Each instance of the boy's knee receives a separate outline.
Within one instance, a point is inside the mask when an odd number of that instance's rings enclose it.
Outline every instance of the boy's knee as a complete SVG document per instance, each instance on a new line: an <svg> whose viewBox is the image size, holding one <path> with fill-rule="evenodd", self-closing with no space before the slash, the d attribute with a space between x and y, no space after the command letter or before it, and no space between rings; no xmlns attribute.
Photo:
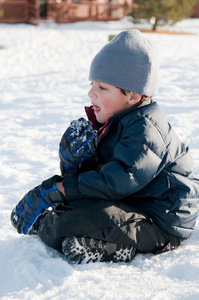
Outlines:
<svg viewBox="0 0 199 300"><path fill-rule="evenodd" d="M61 244L62 240L58 233L57 229L54 225L54 217L52 213L53 212L47 212L42 219L39 226L38 235L43 242L45 244L48 246L61 252Z"/></svg>

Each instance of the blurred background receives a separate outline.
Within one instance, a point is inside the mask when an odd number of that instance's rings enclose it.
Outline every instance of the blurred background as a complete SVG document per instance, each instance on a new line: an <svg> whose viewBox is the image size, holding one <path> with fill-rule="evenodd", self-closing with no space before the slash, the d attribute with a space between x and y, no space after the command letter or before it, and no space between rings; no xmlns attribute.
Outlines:
<svg viewBox="0 0 199 300"><path fill-rule="evenodd" d="M59 23L69 23L79 21L104 21L119 20L127 16L132 17L132 22L136 23L146 19L151 25L153 30L156 30L158 25L163 25L166 23L173 24L183 19L190 18L199 18L199 0L117 0L0 0L0 23L26 23L38 25L39 22L44 21Z"/></svg>

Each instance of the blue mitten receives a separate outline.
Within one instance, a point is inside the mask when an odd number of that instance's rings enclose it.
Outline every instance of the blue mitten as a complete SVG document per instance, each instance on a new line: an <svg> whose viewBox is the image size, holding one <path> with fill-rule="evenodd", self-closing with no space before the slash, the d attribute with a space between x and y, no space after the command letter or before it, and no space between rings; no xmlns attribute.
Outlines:
<svg viewBox="0 0 199 300"><path fill-rule="evenodd" d="M69 126L62 137L60 144L59 150L60 164L61 170L63 175L69 175L71 170L78 168L83 158L90 150L90 144L95 135L94 134L91 122L84 119L85 118L81 118L79 119L71 122L70 126Z"/></svg>
<svg viewBox="0 0 199 300"><path fill-rule="evenodd" d="M62 181L62 177L56 175L44 181L43 183L27 193L18 204L14 210L11 214L11 221L14 227L17 229L18 233L28 234L37 218L49 207L53 207L55 203L59 203L64 201L64 197L62 195L58 190L55 183L59 181Z"/></svg>

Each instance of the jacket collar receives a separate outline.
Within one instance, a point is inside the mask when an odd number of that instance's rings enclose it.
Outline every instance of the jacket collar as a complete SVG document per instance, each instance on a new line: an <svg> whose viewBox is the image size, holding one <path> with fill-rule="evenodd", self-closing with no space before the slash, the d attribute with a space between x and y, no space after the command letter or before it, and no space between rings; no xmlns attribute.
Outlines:
<svg viewBox="0 0 199 300"><path fill-rule="evenodd" d="M99 130L100 127L104 125L100 124L98 123L100 122L97 122L94 112L93 105L89 106L85 106L84 108L89 121L91 121L94 129Z"/></svg>
<svg viewBox="0 0 199 300"><path fill-rule="evenodd" d="M100 136L101 137L105 132L107 128L108 122L110 121L108 121L104 124L99 123L96 119L94 112L93 106L92 105L90 106L85 106L85 110L89 121L91 121L94 129L97 130L97 136Z"/></svg>

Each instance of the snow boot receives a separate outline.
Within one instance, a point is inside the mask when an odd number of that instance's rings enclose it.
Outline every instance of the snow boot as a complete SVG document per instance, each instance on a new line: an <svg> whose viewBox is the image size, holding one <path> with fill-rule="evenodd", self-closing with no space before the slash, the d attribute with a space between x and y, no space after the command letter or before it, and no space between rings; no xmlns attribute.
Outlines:
<svg viewBox="0 0 199 300"><path fill-rule="evenodd" d="M136 253L136 249L132 247L128 246L118 245L115 243L111 243L87 237L68 237L63 240L62 245L62 252L71 263L82 264L80 263L99 262L130 262L134 257Z"/></svg>

